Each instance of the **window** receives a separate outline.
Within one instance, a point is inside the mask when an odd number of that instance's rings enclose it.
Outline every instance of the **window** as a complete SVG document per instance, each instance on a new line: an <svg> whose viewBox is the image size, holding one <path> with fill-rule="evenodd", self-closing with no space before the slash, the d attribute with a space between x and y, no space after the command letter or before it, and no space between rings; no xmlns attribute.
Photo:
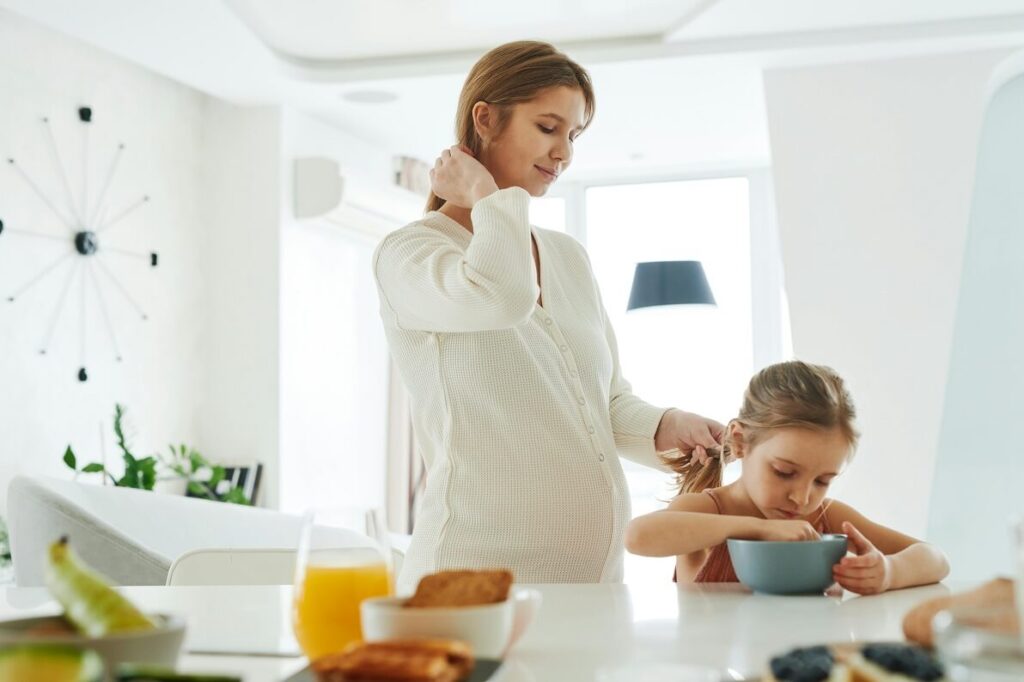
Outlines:
<svg viewBox="0 0 1024 682"><path fill-rule="evenodd" d="M371 255L378 237L361 228L362 222L336 226L325 220L314 223L289 226L282 239L281 333L281 412L280 509L292 513L315 507L337 506L342 499L347 506L378 507L385 504L388 397L388 349L379 316L376 288L371 269Z"/></svg>
<svg viewBox="0 0 1024 682"><path fill-rule="evenodd" d="M752 317L750 192L747 177L724 178L592 187L586 189L586 245L608 314L617 336L623 373L637 395L654 405L676 406L724 421L735 415L754 364ZM682 306L642 309L625 313L634 269L637 262L659 260L699 260L704 268L718 307ZM675 493L669 475L623 460L630 491L634 516L661 509ZM673 560L626 556L626 582L671 579Z"/></svg>

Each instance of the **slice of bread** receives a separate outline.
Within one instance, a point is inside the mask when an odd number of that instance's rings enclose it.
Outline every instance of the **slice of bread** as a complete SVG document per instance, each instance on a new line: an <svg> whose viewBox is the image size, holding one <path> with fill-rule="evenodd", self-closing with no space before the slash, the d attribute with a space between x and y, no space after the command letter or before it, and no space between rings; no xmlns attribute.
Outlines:
<svg viewBox="0 0 1024 682"><path fill-rule="evenodd" d="M507 599L513 579L512 573L507 570L449 570L427 575L421 579L413 596L405 602L404 606L408 608L455 607L482 605L502 602Z"/></svg>

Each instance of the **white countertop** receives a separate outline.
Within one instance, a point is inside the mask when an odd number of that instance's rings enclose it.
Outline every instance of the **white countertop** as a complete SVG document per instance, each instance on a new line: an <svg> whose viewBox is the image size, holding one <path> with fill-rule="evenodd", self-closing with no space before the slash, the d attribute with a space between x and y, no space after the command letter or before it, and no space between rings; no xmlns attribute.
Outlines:
<svg viewBox="0 0 1024 682"><path fill-rule="evenodd" d="M645 585L600 584L588 585L538 585L544 600L535 622L510 654L493 682L592 681L600 668L668 663L709 665L719 670L724 680L756 675L763 671L768 657L794 646L831 642L902 639L901 619L908 610L922 600L949 592L944 584L899 591L871 597L853 595L789 597L755 595L738 585L677 585L667 582ZM147 611L180 613L188 619L186 650L179 669L196 672L239 672L247 682L278 682L304 667L290 630L290 587L126 587L122 591ZM5 588L0 603L0 619L60 611L43 588Z"/></svg>

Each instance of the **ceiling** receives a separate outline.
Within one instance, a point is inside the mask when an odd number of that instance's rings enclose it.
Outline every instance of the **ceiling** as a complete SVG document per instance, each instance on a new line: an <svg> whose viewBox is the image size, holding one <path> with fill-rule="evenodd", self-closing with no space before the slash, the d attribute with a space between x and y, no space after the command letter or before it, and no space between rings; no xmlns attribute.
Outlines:
<svg viewBox="0 0 1024 682"><path fill-rule="evenodd" d="M577 147L577 159L566 178L656 174L692 169L766 165L770 159L761 75L764 68L1024 45L1024 0L553 0L518 0L507 5L471 0L95 0L0 0L0 6L215 96L239 103L284 103L345 128L392 151L429 159L451 142L454 107L466 70L487 47L513 39L534 38L552 41L591 70L598 98L597 117ZM353 91L379 91L395 96L392 102L362 105L342 98Z"/></svg>
<svg viewBox="0 0 1024 682"><path fill-rule="evenodd" d="M520 0L506 5L475 0L377 0L373 2L325 0L223 0L278 57L313 70L366 60L435 57L466 52L478 54L489 46L522 37L545 40L562 45L635 47L646 44L690 44L701 41L789 35L813 32L945 24L969 20L1003 18L1024 12L1020 0L628 0Z"/></svg>
<svg viewBox="0 0 1024 682"><path fill-rule="evenodd" d="M521 36L561 43L656 36L705 4L704 0L599 0L519 0L509 4L469 0L375 0L371 2L340 2L329 0L302 0L285 3L275 0L226 0L226 4L270 47L280 55L302 60L349 60L473 51L510 40L510 36ZM416 30L400 30L405 26Z"/></svg>

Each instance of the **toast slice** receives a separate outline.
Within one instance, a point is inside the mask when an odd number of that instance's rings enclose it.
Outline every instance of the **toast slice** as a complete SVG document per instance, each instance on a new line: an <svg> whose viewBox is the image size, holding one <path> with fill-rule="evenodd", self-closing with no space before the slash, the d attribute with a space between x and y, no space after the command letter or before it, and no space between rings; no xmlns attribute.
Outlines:
<svg viewBox="0 0 1024 682"><path fill-rule="evenodd" d="M504 602L507 598L514 577L509 570L449 570L427 575L421 579L413 596L405 602L404 606L408 608L455 607L482 605Z"/></svg>

